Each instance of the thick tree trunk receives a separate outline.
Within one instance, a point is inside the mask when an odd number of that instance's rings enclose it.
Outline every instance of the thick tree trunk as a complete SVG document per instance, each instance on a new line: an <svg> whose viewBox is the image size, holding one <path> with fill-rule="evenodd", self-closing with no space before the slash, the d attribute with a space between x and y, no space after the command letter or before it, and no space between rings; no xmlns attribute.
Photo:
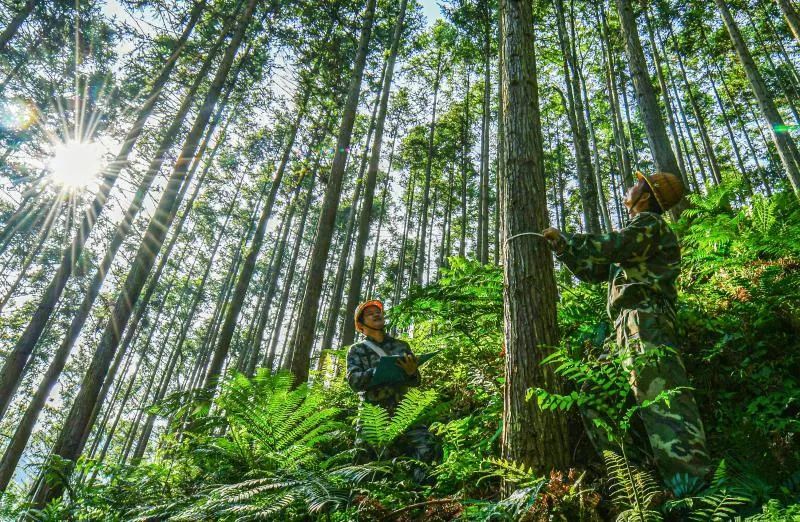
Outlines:
<svg viewBox="0 0 800 522"><path fill-rule="evenodd" d="M311 351L315 335L315 328L325 268L329 253L336 213L338 208L345 165L350 144L368 48L373 27L376 0L367 0L363 18L362 29L347 98L344 109L333 162L317 228L317 233L312 250L307 283L297 323L297 332L292 342L293 350L291 362L291 369L297 385L305 383L308 377Z"/></svg>
<svg viewBox="0 0 800 522"><path fill-rule="evenodd" d="M4 416L13 395L23 375L26 364L49 319L84 248L86 241L105 206L109 195L121 171L128 163L128 158L146 123L194 26L201 15L204 2L198 2L194 8L188 24L180 38L175 50L162 68L139 111L136 120L128 132L118 154L103 174L103 181L91 205L85 212L78 230L70 245L63 252L59 268L47 288L22 335L7 358L0 374L0 419ZM209 68L215 52L211 51L207 60ZM198 76L198 83L205 75L202 70Z"/></svg>
<svg viewBox="0 0 800 522"><path fill-rule="evenodd" d="M503 60L501 79L503 92L501 112L504 126L503 231L505 242L503 257L505 287L504 300L506 362L502 446L503 457L533 468L537 474L545 474L554 469L565 469L571 460L564 414L540 410L533 401L526 401L526 392L531 387L543 387L550 390L561 389L550 366L542 366L541 361L558 341L556 310L557 293L551 254L546 245L532 236L512 237L520 233L541 230L547 226L546 194L533 33L533 17L530 0L500 0L501 41Z"/></svg>
<svg viewBox="0 0 800 522"><path fill-rule="evenodd" d="M749 51L746 46L739 29L729 9L724 0L714 0L717 6L732 41L738 57L744 69L763 116L767 122L772 134L772 138L795 194L800 198L800 165L798 165L798 155L796 146L789 133L778 131L785 126L782 118L779 113L763 79L757 68Z"/></svg>
<svg viewBox="0 0 800 522"><path fill-rule="evenodd" d="M381 153L384 129L396 58L398 51L403 31L407 0L401 0L389 55L384 76L371 153L365 181L364 194L358 225L358 229L354 252L354 256L345 309L341 343L346 346L352 344L354 337L354 324L349 319L354 313L361 296L365 252L369 235L369 228L372 217L373 202Z"/></svg>
<svg viewBox="0 0 800 522"><path fill-rule="evenodd" d="M196 118L195 122L188 134L167 185L159 201L114 308L68 416L53 448L53 454L66 461L75 462L83 450L85 432L100 391L101 386L119 343L121 333L124 329L162 245L176 209L179 190L185 178L191 159L195 156L202 134L210 119L245 33L250 24L257 0L249 0ZM43 481L33 496L33 505L40 508L62 495L64 483L49 484ZM68 476L71 472L71 467L63 471Z"/></svg>
<svg viewBox="0 0 800 522"><path fill-rule="evenodd" d="M650 77L638 33L638 26L630 0L616 0L619 16L633 82L640 112L644 125L656 170L667 172L683 177L675 155L672 150L667 135L664 121L661 115L654 89ZM675 215L679 215L686 204L685 199L674 208Z"/></svg>

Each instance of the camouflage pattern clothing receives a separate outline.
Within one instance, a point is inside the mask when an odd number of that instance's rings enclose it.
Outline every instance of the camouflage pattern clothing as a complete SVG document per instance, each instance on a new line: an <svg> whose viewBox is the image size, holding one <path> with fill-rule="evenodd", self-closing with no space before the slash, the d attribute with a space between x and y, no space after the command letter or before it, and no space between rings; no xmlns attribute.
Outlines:
<svg viewBox="0 0 800 522"><path fill-rule="evenodd" d="M347 379L350 387L359 394L362 400L383 407L392 415L409 388L419 386L421 381L419 371L410 376L406 376L406 382L400 385L390 386L370 387L370 382L380 359L379 355L364 342L351 345L347 357ZM391 459L398 456L406 456L422 462L431 463L436 459L438 448L431 434L426 426L419 425L410 427L389 449L389 454L380 457L386 459ZM369 337L368 339L389 355L413 355L408 343L385 335L383 343ZM360 451L356 461L363 462L379 458L373 448L369 448L360 438L360 426L356 426L356 446ZM424 482L427 478L424 470L416 465L411 471L416 482Z"/></svg>
<svg viewBox="0 0 800 522"><path fill-rule="evenodd" d="M615 326L617 346L633 359L633 355L648 353L658 347L677 348L676 317L677 294L675 283L680 271L680 248L676 236L660 214L643 211L634 217L624 229L606 234L562 234L557 256L580 280L591 282L608 281L607 311ZM662 402L640 411L657 466L665 480L679 473L703 477L709 472L709 457L706 451L706 439L698 409L691 393L684 391L673 397L668 406ZM684 365L678 353L673 351L636 372L631 371L631 384L637 403L653 399L664 390L689 385Z"/></svg>
<svg viewBox="0 0 800 522"><path fill-rule="evenodd" d="M419 386L420 382L420 375L418 370L413 376L407 376L406 382L400 385L390 386L370 387L371 380L380 359L379 355L364 342L360 342L350 346L347 357L347 379L351 389L357 392L362 399L372 404L379 405L388 410L391 415L409 388ZM382 343L370 338L368 339L388 355L413 355L408 343L386 335Z"/></svg>

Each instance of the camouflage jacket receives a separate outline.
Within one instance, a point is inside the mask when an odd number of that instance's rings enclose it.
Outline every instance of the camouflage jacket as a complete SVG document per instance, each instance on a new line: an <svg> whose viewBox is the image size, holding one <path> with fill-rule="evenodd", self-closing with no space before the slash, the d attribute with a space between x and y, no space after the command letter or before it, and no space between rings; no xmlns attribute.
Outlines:
<svg viewBox="0 0 800 522"><path fill-rule="evenodd" d="M677 237L660 214L649 212L642 212L634 217L625 228L606 234L562 234L561 251L557 256L579 279L588 282L609 281L607 307L608 316L613 320L625 309L647 310L666 314L666 318L674 322L677 296L675 283L680 271L680 249Z"/></svg>
<svg viewBox="0 0 800 522"><path fill-rule="evenodd" d="M359 393L360 397L370 403L376 404L393 411L407 391L408 387L419 386L420 382L420 375L418 370L414 375L408 377L404 384L396 386L384 386L371 388L370 383L378 363L380 356L363 342L352 344L348 352L347 359L347 379L351 389ZM383 350L388 355L399 355L408 354L413 355L408 343L386 335L382 343L370 338L370 340Z"/></svg>

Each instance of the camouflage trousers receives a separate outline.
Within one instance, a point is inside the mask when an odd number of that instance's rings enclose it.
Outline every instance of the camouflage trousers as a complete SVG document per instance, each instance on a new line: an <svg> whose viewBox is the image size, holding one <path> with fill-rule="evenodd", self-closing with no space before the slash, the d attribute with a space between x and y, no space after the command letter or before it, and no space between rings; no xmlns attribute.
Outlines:
<svg viewBox="0 0 800 522"><path fill-rule="evenodd" d="M669 405L662 401L640 410L639 413L656 466L665 481L679 473L702 478L710 472L710 460L706 448L706 438L699 412L691 391L685 389L669 399ZM676 347L676 330L673 322L665 314L633 309L621 311L615 323L617 347L628 355L627 367L632 368L634 358L637 354L644 355L659 347ZM634 398L638 404L654 399L663 391L689 385L685 367L678 352L669 352L630 372L630 381ZM619 448L610 442L604 432L598 429L590 422L586 422L587 432L594 446L600 451L607 449L615 450ZM642 454L633 438L629 438L626 446L634 448L633 455ZM585 410L584 417L590 419L596 412Z"/></svg>

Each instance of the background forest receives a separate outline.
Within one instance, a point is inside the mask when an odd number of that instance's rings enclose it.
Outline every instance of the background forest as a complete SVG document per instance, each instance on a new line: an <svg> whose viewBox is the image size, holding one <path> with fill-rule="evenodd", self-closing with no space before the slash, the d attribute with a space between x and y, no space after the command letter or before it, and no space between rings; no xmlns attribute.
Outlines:
<svg viewBox="0 0 800 522"><path fill-rule="evenodd" d="M800 520L800 8L795 0L425 0L108 0L1 0L0 5L0 425L0 516L9 520L568 520ZM612 327L605 312L606 286L579 284L533 233L552 225L569 232L606 232L626 225L623 197L637 170L679 173L689 194L669 219L681 242L683 259L679 288L680 351L687 366L716 469L708 484L688 476L662 477L621 450L597 455L587 439L577 409L589 403L607 414L609 432L637 436L637 419L621 361L601 356ZM409 392L395 415L360 402L344 381L344 356L355 339L353 311L366 298L379 298L389 307L390 329L420 353L441 350L422 370L422 387ZM399 457L354 464L355 422L382 457L408 426L428 424L443 452L422 483L413 480L414 461Z"/></svg>

